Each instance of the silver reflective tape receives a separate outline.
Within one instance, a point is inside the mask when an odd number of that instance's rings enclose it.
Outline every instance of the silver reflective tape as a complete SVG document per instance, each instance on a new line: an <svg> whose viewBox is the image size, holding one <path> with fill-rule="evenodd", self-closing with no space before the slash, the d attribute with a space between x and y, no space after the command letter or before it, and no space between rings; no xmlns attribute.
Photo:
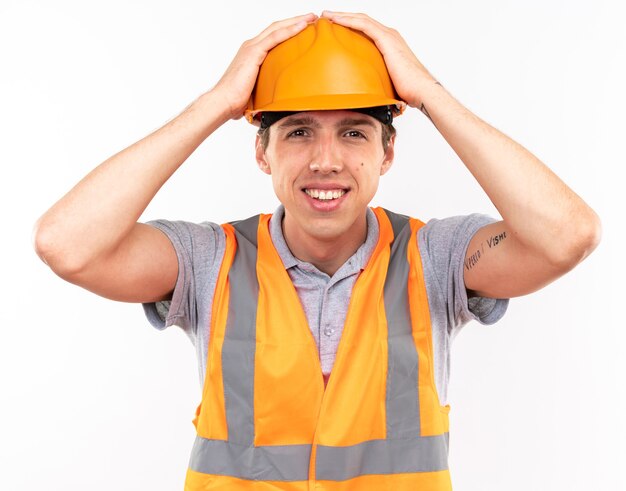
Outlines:
<svg viewBox="0 0 626 491"><path fill-rule="evenodd" d="M343 481L364 475L412 473L441 471L448 469L447 456L447 434L442 435L405 439L374 440L347 447L336 447L318 446L316 457L316 480Z"/></svg>
<svg viewBox="0 0 626 491"><path fill-rule="evenodd" d="M237 243L236 253L229 272L230 296L228 315L222 352L222 364L226 417L229 442L249 447L253 446L254 438L254 379L256 336L256 313L258 297L258 282L256 274L256 261L257 257L256 234L259 218L256 216L234 224Z"/></svg>
<svg viewBox="0 0 626 491"><path fill-rule="evenodd" d="M407 258L407 249L411 231L408 218L385 210L393 226L395 237L391 247L391 254L384 289L384 299L388 328L388 356L386 410L387 439L420 437L420 416L418 386L418 356L413 338L407 287L409 266Z"/></svg>
<svg viewBox="0 0 626 491"><path fill-rule="evenodd" d="M395 213L383 208L383 210L387 216L390 221L394 234L394 238L397 238L402 230L409 222L409 217L405 215Z"/></svg>
<svg viewBox="0 0 626 491"><path fill-rule="evenodd" d="M238 234L242 236L251 244L256 248L257 246L257 237L258 227L260 215L256 215L251 217L244 220L234 221L230 223L235 229ZM238 240L239 243L239 237Z"/></svg>
<svg viewBox="0 0 626 491"><path fill-rule="evenodd" d="M210 440L197 436L193 448L189 468L194 471L206 474L236 477L241 479L265 481L307 481L311 446L307 445L263 446L257 447L239 445L228 441L216 440Z"/></svg>

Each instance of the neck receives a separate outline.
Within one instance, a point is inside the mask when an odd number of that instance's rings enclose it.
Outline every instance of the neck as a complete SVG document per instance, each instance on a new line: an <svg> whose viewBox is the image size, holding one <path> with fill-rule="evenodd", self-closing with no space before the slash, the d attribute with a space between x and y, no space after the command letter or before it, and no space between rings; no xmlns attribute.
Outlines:
<svg viewBox="0 0 626 491"><path fill-rule="evenodd" d="M285 214L282 225L283 234L286 242L293 255L300 260L312 264L321 271L331 276L351 257L366 240L367 232L367 217L365 212L353 225L350 230L337 236L315 236L302 229L290 226L290 222Z"/></svg>

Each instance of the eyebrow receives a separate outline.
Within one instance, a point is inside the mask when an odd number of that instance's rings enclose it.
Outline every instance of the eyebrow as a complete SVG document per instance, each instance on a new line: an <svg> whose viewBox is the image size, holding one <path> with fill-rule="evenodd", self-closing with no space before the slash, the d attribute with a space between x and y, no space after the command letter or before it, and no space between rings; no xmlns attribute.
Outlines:
<svg viewBox="0 0 626 491"><path fill-rule="evenodd" d="M343 118L337 125L337 127L356 126L360 126L364 125L369 126L376 129L377 125L371 119L359 118Z"/></svg>
<svg viewBox="0 0 626 491"><path fill-rule="evenodd" d="M303 116L301 117L286 119L279 124L278 128L283 129L298 126L307 126L318 129L321 128L320 123L315 119L309 116ZM339 128L353 126L360 126L364 125L376 128L375 122L369 119L363 118L353 118L349 117L341 120L335 126Z"/></svg>
<svg viewBox="0 0 626 491"><path fill-rule="evenodd" d="M318 121L313 118L309 116L301 116L303 117L285 119L284 121L280 123L278 127L279 129L288 128L296 126L308 126L316 128L320 128L321 126Z"/></svg>

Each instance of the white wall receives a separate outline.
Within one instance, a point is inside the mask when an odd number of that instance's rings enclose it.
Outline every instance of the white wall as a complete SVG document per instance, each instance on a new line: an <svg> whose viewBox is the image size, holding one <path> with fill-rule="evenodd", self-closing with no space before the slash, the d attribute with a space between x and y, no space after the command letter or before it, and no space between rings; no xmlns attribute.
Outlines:
<svg viewBox="0 0 626 491"><path fill-rule="evenodd" d="M466 106L535 153L599 213L604 223L604 240L594 254L574 271L536 294L512 300L507 316L493 328L470 323L455 341L450 399L452 404L451 467L455 490L625 490L626 428L623 292L616 281L624 276L624 230L617 213L624 211L623 151L626 75L623 3L616 1L460 1L382 2L378 1L298 2L101 2L0 0L0 211L3 221L0 292L5 319L0 334L0 490L181 490L194 433L191 420L200 396L193 347L178 327L159 334L144 319L141 305L111 302L58 279L37 257L30 242L34 221L98 163L162 125L217 81L242 42L276 19L325 8L365 12L400 31L429 70ZM142 216L142 221L159 218L220 222L274 209L277 203L268 178L256 169L253 157L254 129L242 120L224 126L199 148L163 188ZM375 203L425 219L478 211L498 216L494 207L452 151L422 114L413 109L397 120L399 135L395 168L384 178Z"/></svg>

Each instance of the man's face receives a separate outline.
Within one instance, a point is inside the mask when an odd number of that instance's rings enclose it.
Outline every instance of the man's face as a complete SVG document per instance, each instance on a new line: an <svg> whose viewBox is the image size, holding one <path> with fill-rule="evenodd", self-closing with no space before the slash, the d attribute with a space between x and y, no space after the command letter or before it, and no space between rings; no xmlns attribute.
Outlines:
<svg viewBox="0 0 626 491"><path fill-rule="evenodd" d="M331 240L354 238L354 234L362 234L366 223L366 210L378 187L379 177L389 169L393 159L393 138L386 151L382 147L380 122L370 116L355 112L343 111L314 111L297 113L284 118L272 125L268 147L264 150L257 136L256 156L260 169L271 175L275 193L285 208L284 233L303 239Z"/></svg>

